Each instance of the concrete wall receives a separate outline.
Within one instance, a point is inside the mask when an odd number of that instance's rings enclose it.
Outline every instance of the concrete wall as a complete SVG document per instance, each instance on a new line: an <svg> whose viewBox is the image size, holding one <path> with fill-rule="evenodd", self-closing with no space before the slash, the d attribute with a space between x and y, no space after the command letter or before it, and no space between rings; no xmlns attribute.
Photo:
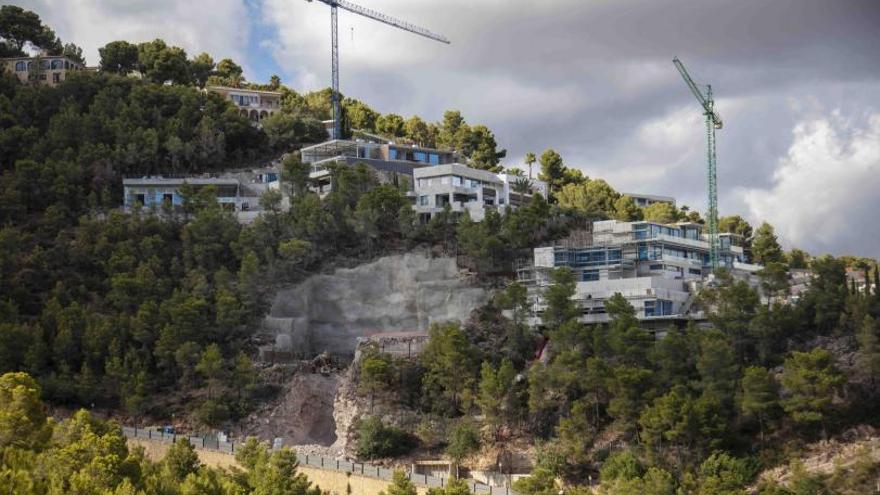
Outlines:
<svg viewBox="0 0 880 495"><path fill-rule="evenodd" d="M429 258L423 255L411 253L381 258L374 262L351 269L341 269L330 275L317 275L296 286L278 292L264 324L265 331L275 337L275 349L307 357L326 351L334 355L353 356L357 345L357 338L379 333L426 332L431 324L450 321L465 321L472 311L489 300L487 292L462 280L454 258Z"/></svg>

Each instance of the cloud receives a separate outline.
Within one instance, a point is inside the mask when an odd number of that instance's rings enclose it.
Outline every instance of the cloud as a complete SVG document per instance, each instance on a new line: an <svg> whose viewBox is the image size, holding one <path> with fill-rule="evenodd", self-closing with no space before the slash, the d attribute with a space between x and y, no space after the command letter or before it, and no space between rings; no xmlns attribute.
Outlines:
<svg viewBox="0 0 880 495"><path fill-rule="evenodd" d="M140 42L161 38L170 44L183 47L190 56L207 51L217 60L229 57L247 65L246 57L250 25L247 7L245 0L213 0L209 2L170 0L19 0L11 2L38 13L46 24L51 26L64 42L73 42L82 47L89 65L97 65L99 61L98 49L110 41L121 40Z"/></svg>
<svg viewBox="0 0 880 495"><path fill-rule="evenodd" d="M848 119L836 112L829 117L801 122L794 127L792 144L773 175L773 185L768 188L746 189L739 191L754 220L765 219L775 226L780 237L787 244L805 248L816 253L832 251L842 255L844 250L854 254L880 256L880 235L876 216L880 206L880 112L870 113L862 119Z"/></svg>
<svg viewBox="0 0 880 495"><path fill-rule="evenodd" d="M670 61L678 54L698 82L712 83L726 127L718 133L719 206L722 214L757 214L746 200L746 192L767 196L788 191L778 175L812 122L827 122L841 144L855 139L850 130L869 126L844 123L880 100L880 2L873 0L816 0L666 0L552 0L352 0L361 5L442 33L452 40L451 46L437 43L341 10L339 14L342 93L364 101L379 111L439 120L446 109L459 109L470 123L488 125L507 154L504 165L519 166L525 153L555 148L567 163L622 190L670 195L695 208L705 209L705 133L698 106ZM323 3L298 0L216 0L209 3L187 0L13 0L39 13L63 38L82 45L91 64L97 62L97 48L114 39L147 40L160 36L192 53L207 51L216 58L231 57L245 65L247 79L265 82L274 71L293 89L307 91L327 87L330 80L329 8ZM838 252L860 251L880 230L871 211L834 200L821 213L844 226L828 240L824 229L802 227L805 221L793 214L773 222L784 235L805 247ZM801 227L784 230L789 217ZM750 196L759 205L774 199ZM802 187L819 187L823 183L804 183Z"/></svg>

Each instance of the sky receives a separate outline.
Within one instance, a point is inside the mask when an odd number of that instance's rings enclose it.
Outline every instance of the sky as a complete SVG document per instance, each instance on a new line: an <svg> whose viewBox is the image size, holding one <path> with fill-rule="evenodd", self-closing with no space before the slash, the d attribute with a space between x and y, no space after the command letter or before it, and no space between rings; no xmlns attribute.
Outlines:
<svg viewBox="0 0 880 495"><path fill-rule="evenodd" d="M717 132L720 215L739 214L755 224L768 220L775 227L783 245L820 253L880 256L880 74L880 0L355 0L361 5L444 34L453 43L441 44L344 11L339 14L341 93L364 101L377 110L439 121L446 109L459 109L469 123L489 125L507 154L505 166L521 166L523 154L553 148L561 153L567 166L578 168L589 177L604 178L619 191L672 196L695 209L706 209L706 132L700 108L670 60L678 55L698 83L711 83L725 127ZM98 63L98 48L116 39L138 42L160 37L193 55L206 51L217 60L228 56L244 66L247 79L264 83L273 73L298 92L328 87L330 78L329 7L315 0L21 0L12 2L37 12L65 40L82 45L89 65Z"/></svg>

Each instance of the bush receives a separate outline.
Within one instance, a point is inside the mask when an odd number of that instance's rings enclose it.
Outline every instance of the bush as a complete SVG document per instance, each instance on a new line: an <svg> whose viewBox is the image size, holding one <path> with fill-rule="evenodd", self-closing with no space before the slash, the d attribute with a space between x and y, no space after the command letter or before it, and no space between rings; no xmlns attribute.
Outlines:
<svg viewBox="0 0 880 495"><path fill-rule="evenodd" d="M200 422L209 427L215 428L220 426L230 418L230 411L228 406L224 403L218 400L212 400L210 399L203 402L199 407L196 413Z"/></svg>
<svg viewBox="0 0 880 495"><path fill-rule="evenodd" d="M413 437L399 428L384 425L379 418L373 417L360 421L358 425L357 457L370 459L399 456L407 453L415 447L415 441Z"/></svg>

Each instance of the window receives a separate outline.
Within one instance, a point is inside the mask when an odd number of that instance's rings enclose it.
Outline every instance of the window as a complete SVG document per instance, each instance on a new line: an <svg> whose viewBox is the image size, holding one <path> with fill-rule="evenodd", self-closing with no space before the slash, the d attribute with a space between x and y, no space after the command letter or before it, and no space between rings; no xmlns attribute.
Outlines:
<svg viewBox="0 0 880 495"><path fill-rule="evenodd" d="M398 155L398 151L396 149L392 148L390 149L389 150L389 159L392 160L397 160Z"/></svg>
<svg viewBox="0 0 880 495"><path fill-rule="evenodd" d="M598 281L599 279L599 274L598 270L585 270L582 274L581 280L584 281Z"/></svg>
<svg viewBox="0 0 880 495"><path fill-rule="evenodd" d="M63 64L62 60L61 60L56 59L51 61L51 69L54 70L59 70L63 68Z"/></svg>
<svg viewBox="0 0 880 495"><path fill-rule="evenodd" d="M59 83L60 81L60 73L56 72L57 73L53 73L53 83Z"/></svg>
<svg viewBox="0 0 880 495"><path fill-rule="evenodd" d="M427 206L428 204L428 199L429 199L427 195L421 195L423 196L419 196L419 205L422 206Z"/></svg>
<svg viewBox="0 0 880 495"><path fill-rule="evenodd" d="M428 156L428 160L430 164L434 165L438 165L440 163L439 159L439 155L435 153L430 153Z"/></svg>
<svg viewBox="0 0 880 495"><path fill-rule="evenodd" d="M458 176L453 176L452 183L456 186L461 186L463 182L462 177Z"/></svg>
<svg viewBox="0 0 880 495"><path fill-rule="evenodd" d="M45 74L40 74L39 77L40 80L47 80L47 75Z"/></svg>
<svg viewBox="0 0 880 495"><path fill-rule="evenodd" d="M414 154L414 161L421 162L419 163L424 163L427 161L427 157L426 153L418 151L417 150Z"/></svg>
<svg viewBox="0 0 880 495"><path fill-rule="evenodd" d="M20 61L15 63L15 71L18 72L23 72L27 71L27 65L25 61Z"/></svg>
<svg viewBox="0 0 880 495"><path fill-rule="evenodd" d="M50 68L50 64L49 60L41 60L39 65L41 70L47 70Z"/></svg>

